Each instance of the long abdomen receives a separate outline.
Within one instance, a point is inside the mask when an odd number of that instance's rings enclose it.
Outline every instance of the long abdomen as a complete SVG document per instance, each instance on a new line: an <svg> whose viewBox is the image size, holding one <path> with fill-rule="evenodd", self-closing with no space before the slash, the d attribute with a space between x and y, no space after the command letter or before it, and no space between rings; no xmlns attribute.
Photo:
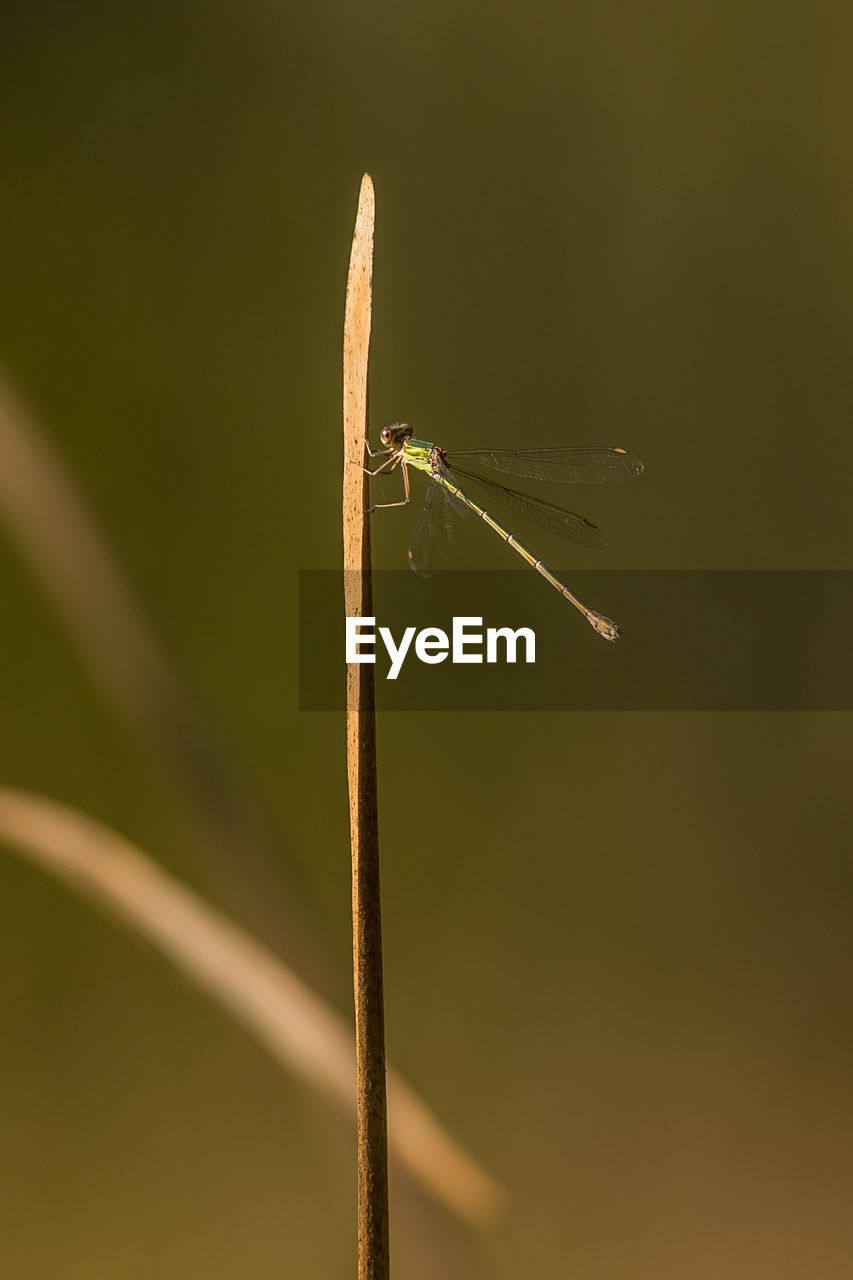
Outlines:
<svg viewBox="0 0 853 1280"><path fill-rule="evenodd" d="M469 509L474 512L555 589L580 611L596 632L604 638L613 641L619 638L621 631L616 623L588 607L563 583L550 571L546 565L487 511L444 474L433 472L430 478L443 486Z"/></svg>

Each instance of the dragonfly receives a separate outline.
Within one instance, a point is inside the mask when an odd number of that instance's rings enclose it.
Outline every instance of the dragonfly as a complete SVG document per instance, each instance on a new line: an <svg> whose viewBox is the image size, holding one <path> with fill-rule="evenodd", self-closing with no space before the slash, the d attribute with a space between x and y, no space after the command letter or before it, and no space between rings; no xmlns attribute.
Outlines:
<svg viewBox="0 0 853 1280"><path fill-rule="evenodd" d="M414 437L413 428L405 422L383 427L378 450L365 441L370 459L383 459L374 469L364 468L369 476L400 471L405 495L399 501L373 504L369 511L407 505L411 498L409 468L426 473L431 483L407 553L410 565L417 574L425 575L435 568L451 538L453 516L473 512L583 615L597 633L609 641L617 641L622 631L615 622L587 606L543 562L459 484L461 480L476 487L512 511L544 529L589 548L605 548L608 542L600 528L583 516L471 470L472 466L533 480L570 484L611 483L640 475L644 465L620 446L592 446L513 450L499 449L448 451L434 443Z"/></svg>

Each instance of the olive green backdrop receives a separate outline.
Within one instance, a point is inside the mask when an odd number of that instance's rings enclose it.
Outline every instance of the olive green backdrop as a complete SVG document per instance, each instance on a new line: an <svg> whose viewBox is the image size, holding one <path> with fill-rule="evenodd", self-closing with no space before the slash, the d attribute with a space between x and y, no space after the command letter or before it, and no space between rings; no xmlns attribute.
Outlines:
<svg viewBox="0 0 853 1280"><path fill-rule="evenodd" d="M402 418L449 446L617 443L639 453L647 469L636 485L591 490L577 503L611 535L604 565L629 568L853 568L850 509L853 303L851 18L844 4L478 3L136 3L9 5L0 42L0 358L38 413L120 554L274 833L274 874L295 893L313 956L282 926L279 950L349 1011L349 861L341 717L297 712L297 570L340 564L340 350L345 276L360 175L373 174L378 203L371 400L373 427ZM843 1280L852 1267L850 721L844 714L389 714L379 724L389 1052L447 1124L511 1192L502 1225L480 1241L427 1218L398 1180L393 1193L395 1275L595 1280ZM260 1280L353 1275L355 1142L345 1126L154 954L4 851L0 860L1 1271L12 1280ZM224 905L241 910L208 874L164 767L105 704L4 531L0 531L0 780L59 798L111 824ZM393 511L374 523L376 565L401 567L413 514ZM468 521L456 566L506 567L508 551ZM541 536L542 554L567 570L593 559ZM820 665L823 638L816 629L806 661Z"/></svg>

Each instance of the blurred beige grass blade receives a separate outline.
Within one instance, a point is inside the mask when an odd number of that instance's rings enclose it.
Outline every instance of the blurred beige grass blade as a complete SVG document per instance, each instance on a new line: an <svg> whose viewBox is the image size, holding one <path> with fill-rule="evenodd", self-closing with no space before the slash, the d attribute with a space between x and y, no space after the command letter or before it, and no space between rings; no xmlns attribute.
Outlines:
<svg viewBox="0 0 853 1280"><path fill-rule="evenodd" d="M168 957L191 980L220 1003L263 1043L281 1065L301 1076L352 1115L355 1108L355 1078L352 1029L343 1019L259 942L167 873L123 837L80 813L29 793L0 787L0 838L140 934ZM420 1098L400 1077L389 1071L390 1148L415 1180L455 1214L480 1227L494 1219L504 1195L499 1187L443 1129Z"/></svg>
<svg viewBox="0 0 853 1280"><path fill-rule="evenodd" d="M69 625L78 646L104 693L125 711L146 719L149 713L147 697L154 688L160 696L171 690L172 677L167 663L132 592L98 528L79 499L63 466L0 368L0 504L11 529L45 589Z"/></svg>
<svg viewBox="0 0 853 1280"><path fill-rule="evenodd" d="M242 783L208 719L171 661L117 556L35 416L16 393L0 365L0 511L27 564L63 622L94 683L131 731L142 737L166 766L167 777L201 836L195 843L228 903L266 940L284 944L315 981L327 977L328 966L325 951L282 881L280 850L248 789Z"/></svg>

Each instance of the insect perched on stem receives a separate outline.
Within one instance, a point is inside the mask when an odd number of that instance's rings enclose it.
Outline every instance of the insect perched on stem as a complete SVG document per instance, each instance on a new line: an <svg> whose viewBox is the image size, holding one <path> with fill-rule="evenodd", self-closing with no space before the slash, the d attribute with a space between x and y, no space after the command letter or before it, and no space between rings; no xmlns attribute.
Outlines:
<svg viewBox="0 0 853 1280"><path fill-rule="evenodd" d="M609 446L512 450L447 451L431 442L414 438L410 424L395 424L381 429L379 450L366 445L370 458L385 457L369 476L400 469L405 496L397 502L375 504L370 510L407 505L411 498L408 468L424 472L432 481L407 555L415 573L429 573L449 540L451 515L473 511L567 600L579 610L597 633L612 642L622 634L618 624L589 608L520 541L458 485L458 478L480 487L485 493L540 527L587 547L602 548L608 544L601 530L589 520L563 508L468 469L470 463L505 474L571 485L620 481L640 474L644 465L622 448Z"/></svg>

